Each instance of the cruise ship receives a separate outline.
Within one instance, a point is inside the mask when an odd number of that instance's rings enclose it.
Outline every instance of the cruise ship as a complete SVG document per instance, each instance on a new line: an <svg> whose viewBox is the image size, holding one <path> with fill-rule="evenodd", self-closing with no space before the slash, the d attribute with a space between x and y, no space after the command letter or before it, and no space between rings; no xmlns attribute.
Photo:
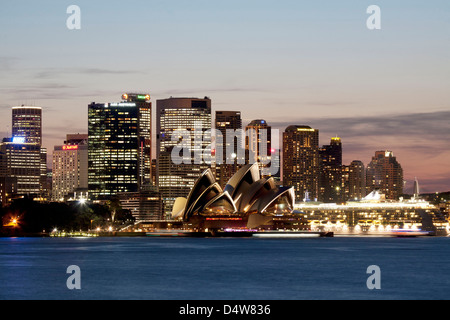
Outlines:
<svg viewBox="0 0 450 320"><path fill-rule="evenodd" d="M396 235L399 230L410 230L422 234L445 236L450 232L449 221L444 217L439 209L430 203L415 196L409 200L390 201L385 199L384 195L378 191L374 191L360 201L350 201L344 204L339 204L321 203L308 201L295 204L295 210L301 212L310 225L312 231L328 231L333 232L337 235L342 234Z"/></svg>

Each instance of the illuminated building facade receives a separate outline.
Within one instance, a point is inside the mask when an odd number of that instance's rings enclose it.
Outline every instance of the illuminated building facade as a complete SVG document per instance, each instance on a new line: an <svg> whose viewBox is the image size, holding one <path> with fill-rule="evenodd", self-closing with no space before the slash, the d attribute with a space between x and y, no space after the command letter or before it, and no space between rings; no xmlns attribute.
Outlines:
<svg viewBox="0 0 450 320"><path fill-rule="evenodd" d="M210 167L211 161L211 100L206 97L204 99L192 98L171 98L157 101L157 117L156 121L157 127L156 134L157 132L157 181L164 203L165 213L170 216L175 199L179 197L186 197L189 193L198 177L204 171ZM176 154L183 158L181 163L172 158L172 152L178 144L183 144L186 148L182 155ZM188 136L171 137L176 131L180 132L183 131Z"/></svg>
<svg viewBox="0 0 450 320"><path fill-rule="evenodd" d="M364 198L367 194L366 185L366 174L365 167L363 162L358 160L353 160L348 169L348 195L345 200L360 200Z"/></svg>
<svg viewBox="0 0 450 320"><path fill-rule="evenodd" d="M247 164L258 163L263 175L266 176L272 176L265 168L271 165L272 147L272 129L265 120L258 119L252 121L246 126L245 131L245 147Z"/></svg>
<svg viewBox="0 0 450 320"><path fill-rule="evenodd" d="M150 96L146 94L123 94L121 103L91 103L88 108L88 132L89 136L88 147L88 181L90 198L94 200L102 200L107 199L122 192L136 192L143 186L151 184L151 109Z"/></svg>
<svg viewBox="0 0 450 320"><path fill-rule="evenodd" d="M366 171L366 186L367 194L374 190L378 190L386 195L386 199L397 200L403 193L403 188L404 184L403 177L403 169L391 151L377 151L371 161L368 165Z"/></svg>
<svg viewBox="0 0 450 320"><path fill-rule="evenodd" d="M310 199L317 199L319 192L319 131L308 126L298 126L294 125L287 128L283 134L283 184L295 187L296 201L301 203L308 192Z"/></svg>
<svg viewBox="0 0 450 320"><path fill-rule="evenodd" d="M337 203L342 202L345 192L342 187L342 144L340 138L336 137L331 139L330 145L325 145L319 149L320 166L319 183L319 201L327 203Z"/></svg>
<svg viewBox="0 0 450 320"><path fill-rule="evenodd" d="M13 199L16 195L16 189L17 179L12 177L8 177L2 172L0 172L0 204L4 207L10 204L11 199ZM2 170L1 168L3 167L1 163L0 164L0 170ZM0 161L2 161L2 157L0 153Z"/></svg>
<svg viewBox="0 0 450 320"><path fill-rule="evenodd" d="M40 145L33 143L26 143L24 139L12 138L5 138L0 145L1 170L3 177L15 179L15 194L18 196L29 196L33 198L39 197L41 190L41 149Z"/></svg>
<svg viewBox="0 0 450 320"><path fill-rule="evenodd" d="M52 197L53 201L64 201L67 196L77 191L87 191L88 187L88 134L83 135L68 135L64 145L54 147L53 156L52 192Z"/></svg>
<svg viewBox="0 0 450 320"><path fill-rule="evenodd" d="M156 186L149 186L138 192L124 193L119 193L118 196L123 210L129 210L137 222L141 222L159 220L163 218L162 214L163 212L163 203L161 195L158 191Z"/></svg>
<svg viewBox="0 0 450 320"><path fill-rule="evenodd" d="M49 180L48 176L48 172L52 170L48 169L47 160L47 148L45 148L41 147L40 152L40 156L41 160L40 165L40 198L39 200L44 202L46 201L50 201L51 199L51 195L52 189L51 184L51 180Z"/></svg>
<svg viewBox="0 0 450 320"><path fill-rule="evenodd" d="M340 201L335 203L342 203L349 200L350 188L350 166L346 165L342 165L341 168L341 182L340 191L339 189L340 195L339 196Z"/></svg>
<svg viewBox="0 0 450 320"><path fill-rule="evenodd" d="M37 107L25 106L21 106L12 108L12 137L24 137L26 143L42 145L42 107Z"/></svg>
<svg viewBox="0 0 450 320"><path fill-rule="evenodd" d="M47 149L42 147L42 108L33 106L22 106L12 107L12 137L16 142L23 139L22 143L29 144L34 144L40 146L40 156L41 160L40 167L40 189L39 194L41 200L49 200L50 192L47 180Z"/></svg>
<svg viewBox="0 0 450 320"><path fill-rule="evenodd" d="M220 153L221 156L221 164L218 164L216 160L216 177L219 184L224 185L239 169L243 164L243 162L238 163L238 148L242 148L242 131L241 133L242 125L241 112L233 111L216 111L215 125L216 130L221 131L223 141L216 140L216 159ZM237 132L232 139L231 131ZM226 151L230 149L231 155Z"/></svg>

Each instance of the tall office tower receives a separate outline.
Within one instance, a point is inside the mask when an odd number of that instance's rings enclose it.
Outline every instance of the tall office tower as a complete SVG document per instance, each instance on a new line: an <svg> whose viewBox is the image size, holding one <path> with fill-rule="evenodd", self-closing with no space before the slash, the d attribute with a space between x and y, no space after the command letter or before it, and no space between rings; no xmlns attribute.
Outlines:
<svg viewBox="0 0 450 320"><path fill-rule="evenodd" d="M121 103L91 103L88 108L88 167L89 192L91 200L106 200L122 192L137 192L141 187L151 184L151 109L150 96L146 94L123 94Z"/></svg>
<svg viewBox="0 0 450 320"><path fill-rule="evenodd" d="M0 143L0 201L2 206L4 207L10 204L12 199L16 198L17 184L17 178L9 175L11 171L8 167L8 156L6 152L2 151L7 149L4 147L3 143Z"/></svg>
<svg viewBox="0 0 450 320"><path fill-rule="evenodd" d="M209 168L211 163L211 100L206 97L204 99L190 98L171 98L157 101L157 171L157 182L164 201L164 208L167 215L172 212L174 201L179 197L187 197L199 175ZM171 157L173 152L176 157Z"/></svg>
<svg viewBox="0 0 450 320"><path fill-rule="evenodd" d="M350 164L349 169L348 190L349 188L348 200L361 200L367 195L366 190L366 176L365 167L362 161L356 160Z"/></svg>
<svg viewBox="0 0 450 320"><path fill-rule="evenodd" d="M342 165L341 168L341 184L337 189L337 196L339 199L339 203L344 203L349 200L350 188L350 183L349 185L350 179L350 166L348 165Z"/></svg>
<svg viewBox="0 0 450 320"><path fill-rule="evenodd" d="M24 142L27 144L34 144L42 146L42 107L26 106L22 105L17 107L12 107L12 137L18 139L24 138ZM40 177L40 198L43 200L48 200L49 192L47 184L47 148L40 148L41 168Z"/></svg>
<svg viewBox="0 0 450 320"><path fill-rule="evenodd" d="M330 145L325 145L319 149L320 165L319 192L319 200L326 203L338 203L342 201L342 194L341 190L342 178L342 144L340 138L336 137L331 139Z"/></svg>
<svg viewBox="0 0 450 320"><path fill-rule="evenodd" d="M244 164L243 160L239 165L238 160L239 148L243 148L242 139L242 125L241 112L233 111L216 111L215 126L216 130L220 131L222 135L222 140L216 138L216 178L220 185L224 186L239 169ZM221 154L221 164L219 164L217 160ZM232 134L233 131L237 134Z"/></svg>
<svg viewBox="0 0 450 320"><path fill-rule="evenodd" d="M272 147L272 129L265 120L253 120L246 126L245 131L245 145L246 157L247 163L253 163L258 162L261 170L262 175L267 176L272 175L267 172L267 168L271 165Z"/></svg>
<svg viewBox="0 0 450 320"><path fill-rule="evenodd" d="M129 94L123 94L122 99L130 103L135 103L139 109L139 115L138 120L139 124L138 128L139 142L139 175L140 179L139 184L146 187L152 185L152 120L151 116L152 112L152 107L149 94L138 94L133 93Z"/></svg>
<svg viewBox="0 0 450 320"><path fill-rule="evenodd" d="M403 193L403 169L391 151L377 151L366 169L366 180L367 192L369 193L376 189L386 195L386 199L394 200L398 200Z"/></svg>
<svg viewBox="0 0 450 320"><path fill-rule="evenodd" d="M47 173L48 175L47 156L47 148L40 147L40 160L41 158L40 165L40 200L43 201L49 201L51 197L51 186L48 182L48 178Z"/></svg>
<svg viewBox="0 0 450 320"><path fill-rule="evenodd" d="M36 144L40 146L42 145L42 107L37 107L25 106L21 106L12 108L12 137L24 137L26 143Z"/></svg>
<svg viewBox="0 0 450 320"><path fill-rule="evenodd" d="M312 200L317 199L319 192L319 130L306 126L296 126L294 125L287 128L283 134L283 184L287 186L294 186L296 194L296 201L303 201L303 199L308 198Z"/></svg>
<svg viewBox="0 0 450 320"><path fill-rule="evenodd" d="M1 144L0 142L0 159L1 167L0 172L2 172L3 177L14 179L16 185L15 188L15 194L18 196L29 196L33 198L40 196L41 188L41 146L35 143L26 143L24 137L15 137L11 138L5 138Z"/></svg>
<svg viewBox="0 0 450 320"><path fill-rule="evenodd" d="M74 194L77 192L87 192L88 188L88 134L82 134L78 135L68 135L64 145L55 146L53 153L52 195L52 200L61 202L66 200L69 196L75 198Z"/></svg>

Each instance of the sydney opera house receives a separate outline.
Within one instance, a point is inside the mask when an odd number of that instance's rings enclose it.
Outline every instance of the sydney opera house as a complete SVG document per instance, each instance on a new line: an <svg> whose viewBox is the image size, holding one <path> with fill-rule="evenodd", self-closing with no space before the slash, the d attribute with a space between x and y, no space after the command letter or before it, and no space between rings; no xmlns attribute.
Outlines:
<svg viewBox="0 0 450 320"><path fill-rule="evenodd" d="M176 199L171 217L175 220L182 220L186 227L200 231L209 231L213 230L222 231L230 230L234 231L254 229L272 230L277 229L302 230L306 229L303 217L294 213L295 192L293 187L277 186L273 178L262 178L258 163L244 166L233 176L223 188L217 183L214 175L210 169L206 170L196 182L187 198L180 198Z"/></svg>

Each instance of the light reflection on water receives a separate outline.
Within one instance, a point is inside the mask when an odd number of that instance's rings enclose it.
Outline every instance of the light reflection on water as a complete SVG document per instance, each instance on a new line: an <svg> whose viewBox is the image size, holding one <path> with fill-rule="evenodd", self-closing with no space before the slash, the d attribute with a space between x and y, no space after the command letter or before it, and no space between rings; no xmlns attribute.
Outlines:
<svg viewBox="0 0 450 320"><path fill-rule="evenodd" d="M339 238L304 239L205 239L183 238L170 239L158 238L91 238L85 239L51 238L0 238L0 299L112 299L185 300L190 299L241 300L354 299L448 299L450 288L450 277L447 272L450 260L450 238L424 238L408 239L386 238ZM66 270L69 265L78 265L81 269L82 290L71 291L66 288ZM382 273L382 289L378 291L368 290L366 286L367 275L366 270L369 265L379 265Z"/></svg>

